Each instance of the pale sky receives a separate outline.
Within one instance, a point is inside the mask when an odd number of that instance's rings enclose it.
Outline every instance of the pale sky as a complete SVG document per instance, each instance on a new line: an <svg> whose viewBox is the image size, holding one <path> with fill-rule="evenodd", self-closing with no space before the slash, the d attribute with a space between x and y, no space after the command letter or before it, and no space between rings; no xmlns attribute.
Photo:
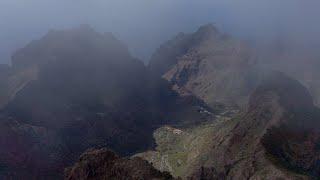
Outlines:
<svg viewBox="0 0 320 180"><path fill-rule="evenodd" d="M133 55L146 61L155 49L162 43L181 31L188 32L195 31L201 24L214 23L223 31L238 37L253 41L264 39L271 40L279 37L280 35L298 42L302 41L305 43L320 43L320 19L320 0L0 0L0 63L5 63L9 62L10 56L16 49L22 47L32 40L37 39L44 35L50 29L61 29L70 28L82 24L89 24L94 27L97 31L114 33L116 37L125 42L129 47Z"/></svg>

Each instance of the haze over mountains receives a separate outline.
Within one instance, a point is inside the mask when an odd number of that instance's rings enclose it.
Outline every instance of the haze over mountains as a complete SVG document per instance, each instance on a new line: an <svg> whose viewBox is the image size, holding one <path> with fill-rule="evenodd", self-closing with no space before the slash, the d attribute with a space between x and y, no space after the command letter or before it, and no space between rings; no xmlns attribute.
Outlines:
<svg viewBox="0 0 320 180"><path fill-rule="evenodd" d="M161 71L155 71L170 82L175 90L182 95L193 94L212 106L217 103L227 105L225 113L217 114L214 122L184 130L177 134L174 129L162 128L155 131L154 136L158 145L155 151L150 151L137 155L151 161L157 168L171 172L174 176L193 177L193 173L198 174L207 174L208 179L257 179L261 178L272 179L302 179L307 178L291 172L297 172L319 178L318 169L318 147L319 109L313 105L318 96L311 97L307 89L297 81L290 78L285 75L266 68L257 63L257 58L247 45L221 33L214 27L206 24L193 34L180 34L159 48L151 60L150 67L159 67ZM279 64L278 69L300 78L300 82L314 84L308 88L314 92L319 92L312 88L319 87L316 81L305 81L301 75L305 72L292 73ZM226 114L234 111L232 104L243 110L239 115L231 116ZM200 169L201 165L207 168ZM320 77L316 75L312 77Z"/></svg>
<svg viewBox="0 0 320 180"><path fill-rule="evenodd" d="M30 0L26 1L16 0L1 0L0 5L0 63L10 63L11 56L17 48L22 48L32 40L41 38L50 29L67 29L82 24L91 24L98 32L113 32L116 37L126 43L133 55L147 62L154 51L163 41L168 40L175 34L179 32L193 32L200 26L209 22L213 23L225 32L252 42L259 42L259 44L272 43L281 41L289 47L294 44L301 48L305 47L318 49L320 40L318 34L320 27L318 23L319 11L319 1L313 0L302 1L298 0L239 0L203 0L199 1L189 0L163 0L159 1L139 0L121 0L117 1L109 0L80 0L76 2L68 0Z"/></svg>
<svg viewBox="0 0 320 180"><path fill-rule="evenodd" d="M199 113L198 108L206 109L206 105L192 96L181 98L173 91L165 81L160 78L153 78L147 74L148 72L142 62L132 58L125 46L110 34L99 34L86 25L75 29L63 31L51 31L41 39L33 42L13 55L12 64L8 74L4 79L8 85L3 97L8 96L3 103L5 106L2 110L2 134L4 138L1 142L1 157L4 162L5 176L13 174L22 177L27 174L33 177L51 177L52 173L58 175L64 167L74 161L82 152L91 147L107 146L123 155L129 155L152 147L152 133L154 129L165 123L172 123L193 124L209 116ZM19 84L12 93L10 84Z"/></svg>
<svg viewBox="0 0 320 180"><path fill-rule="evenodd" d="M181 178L188 179L308 179L320 177L319 160L320 144L319 127L320 115L315 103L319 103L319 85L316 60L310 61L309 65L298 64L296 66L310 67L310 74L284 67L275 60L270 69L261 63L257 55L259 51L245 42L222 32L213 25L209 24L200 27L195 33L180 33L159 47L152 56L147 66L131 55L126 45L109 33L100 33L86 25L67 30L51 30L43 37L30 43L12 55L12 66L1 66L0 71L1 96L0 129L0 178L5 179L79 179L146 179L150 178L167 179ZM121 158L109 150L99 148L108 148L127 158ZM264 57L277 58L279 54Z"/></svg>

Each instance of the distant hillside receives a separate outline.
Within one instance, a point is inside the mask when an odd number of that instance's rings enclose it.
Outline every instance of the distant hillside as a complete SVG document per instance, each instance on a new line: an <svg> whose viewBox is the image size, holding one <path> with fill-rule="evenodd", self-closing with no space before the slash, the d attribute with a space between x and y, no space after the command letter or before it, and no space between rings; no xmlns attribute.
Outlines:
<svg viewBox="0 0 320 180"><path fill-rule="evenodd" d="M314 99L314 101L319 107L320 103L320 75L319 70L320 64L320 60L319 45L305 45L296 42L290 43L291 40L281 36L277 41L265 45L260 47L259 48L260 63L269 68L284 72L298 80L306 87L307 87Z"/></svg>

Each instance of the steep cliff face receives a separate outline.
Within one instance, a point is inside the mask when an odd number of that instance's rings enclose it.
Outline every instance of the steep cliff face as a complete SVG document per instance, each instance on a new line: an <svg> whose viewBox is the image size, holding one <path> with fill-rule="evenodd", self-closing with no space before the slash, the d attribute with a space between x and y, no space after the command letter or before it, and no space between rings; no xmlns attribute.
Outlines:
<svg viewBox="0 0 320 180"><path fill-rule="evenodd" d="M319 110L314 107L311 97L307 90L297 81L291 79L280 73L273 73L264 80L250 97L248 110L230 119L224 115L219 115L215 121L188 129L184 129L179 135L171 133L164 129L157 129L155 136L158 146L156 151L151 151L137 155L151 161L159 169L170 171L173 175L178 176L196 178L196 174L201 174L205 176L222 177L229 179L259 179L263 178L272 179L308 179L319 176L319 169L318 165L319 159ZM300 172L305 175L299 175Z"/></svg>
<svg viewBox="0 0 320 180"><path fill-rule="evenodd" d="M304 87L295 85L298 81L284 81L278 78L279 79L273 79L256 90L256 92L253 96L251 101L257 102L266 100L262 98L257 98L258 94L266 94L271 91L268 87L276 86L280 88L272 88L274 92L278 95L278 101L283 110L283 115L273 122L276 124L269 128L262 138L262 143L269 157L273 158L276 163L293 171L310 175L316 177L320 177L320 168L319 164L320 160L320 153L319 149L320 137L320 133L319 129L320 125L319 118L320 120L320 110L314 106L312 97ZM251 103L253 106L258 107L255 103Z"/></svg>
<svg viewBox="0 0 320 180"><path fill-rule="evenodd" d="M72 167L66 169L65 174L65 179L68 180L106 180L168 180L172 180L174 179L170 174L165 172L161 172L157 170L150 164L146 161L139 158L128 159L120 157L114 153L106 149L92 149L82 154L78 162Z"/></svg>
<svg viewBox="0 0 320 180"><path fill-rule="evenodd" d="M272 166L288 170L297 173L302 171L292 171L293 168L287 168L293 165L297 167L295 163L289 161L297 162L303 159L309 162L308 156L316 155L313 162L318 162L318 150L308 151L303 152L300 147L309 142L311 147L316 147L319 141L317 133L314 133L319 126L319 110L314 107L312 99L306 88L303 87L298 81L288 78L282 74L274 73L268 78L258 87L250 98L249 108L247 113L240 117L242 120L236 124L233 130L231 131L232 135L230 139L227 156L232 159L231 168L229 172L230 175L248 177L256 177L256 173L259 172L259 168L265 169L267 166L262 164L272 164ZM269 155L280 151L286 154L291 154L290 158L284 160L279 156ZM308 167L307 163L301 163L299 169L305 172L303 169ZM249 159L242 160L244 154L248 155ZM318 172L316 164L313 164L313 170ZM282 162L282 166L274 162L278 161ZM305 173L311 176L316 175L312 173ZM309 141L310 135L314 141ZM247 175L240 174L244 171ZM291 134L287 133L288 129Z"/></svg>
<svg viewBox="0 0 320 180"><path fill-rule="evenodd" d="M194 97L181 98L178 94L172 91L168 83L161 79L149 76L145 66L130 55L127 48L111 34L101 34L86 26L64 31L51 31L45 36L39 40L32 42L14 55L11 71L14 74L23 74L31 69L27 80L23 81L22 85L2 111L4 121L11 119L14 123L8 126L5 122L3 128L10 131L8 139L1 139L0 144L6 145L10 139L12 146L23 147L28 146L33 147L32 152L19 148L10 148L2 150L3 156L10 157L5 161L7 171L3 171L9 177L16 177L11 172L30 172L29 176L44 179L55 175L59 176L65 165L69 164L75 159L86 149L90 147L108 147L123 155L128 155L151 148L153 144L152 134L153 130L163 124L174 124L183 122L184 126L205 120L209 115L199 113L197 109L207 107L203 102ZM44 129L46 137L32 131L25 131L24 125L33 129ZM18 154L26 158L17 159L10 154ZM50 168L43 165L46 160ZM25 137L21 137L20 133L26 133ZM41 156L40 163L36 160ZM27 167L21 164L31 164ZM51 164L52 157L55 161ZM23 127L21 131L15 131ZM16 166L17 160L20 164Z"/></svg>
<svg viewBox="0 0 320 180"><path fill-rule="evenodd" d="M202 99L211 106L216 102L242 105L247 102L247 98L256 85L259 79L258 74L254 68L255 62L255 58L251 49L246 44L220 32L212 25L207 25L202 27L196 32L192 34L180 34L160 47L151 58L149 68L154 74L160 75L174 85L175 90L182 94L193 94Z"/></svg>

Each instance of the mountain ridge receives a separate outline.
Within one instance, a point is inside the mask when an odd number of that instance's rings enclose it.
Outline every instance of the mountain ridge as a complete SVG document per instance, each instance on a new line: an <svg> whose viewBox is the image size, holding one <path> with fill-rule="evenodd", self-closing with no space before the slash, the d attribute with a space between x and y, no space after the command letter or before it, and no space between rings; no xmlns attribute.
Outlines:
<svg viewBox="0 0 320 180"><path fill-rule="evenodd" d="M209 24L199 28L199 30L191 34L180 34L171 40L165 43L155 52L150 61L149 66L149 70L169 81L180 94L193 94L207 103L212 106L216 103L223 103L223 104L244 106L248 102L248 97L260 80L260 70L256 68L256 58L251 48L243 42L223 33L219 32L214 26Z"/></svg>
<svg viewBox="0 0 320 180"><path fill-rule="evenodd" d="M309 111L315 108L308 92L298 81L289 78L281 73L271 73L258 87L250 98L250 105L248 109L231 117L221 115L214 121L193 128L181 130L185 133L177 135L164 129L160 129L156 130L154 135L158 145L155 151L151 151L137 155L153 163L159 169L168 170L175 176L181 176L186 179L194 174L199 174L200 167L205 167L200 172L204 173L213 172L216 177L218 176L233 179L258 179L263 178L274 179L278 178L287 179L311 179L318 176L317 160L319 151L315 149L319 141L317 128L319 125L317 111ZM308 121L313 124L313 131L309 131L310 126L299 126L301 129L291 129L292 125L300 125L307 122L303 121L304 117L296 114L296 110L301 107L306 107L301 110L310 115L316 115ZM301 148L305 145L310 148L305 153ZM304 102L300 102L300 98L308 99ZM292 106L292 102L300 103ZM300 142L302 146L294 146ZM291 84L289 90L287 84ZM281 93L287 93L284 97ZM303 170L303 173L299 171L295 169ZM164 165L164 158L167 165ZM279 133L282 129L284 133ZM310 157L305 159L302 157Z"/></svg>
<svg viewBox="0 0 320 180"><path fill-rule="evenodd" d="M127 48L110 34L101 34L86 26L82 26L74 29L61 31L51 31L40 40L34 41L13 55L12 72L19 82L14 94L1 110L4 131L2 135L14 142L10 143L5 139L0 140L0 144L3 148L3 155L10 158L5 160L6 169L10 171L4 171L4 177L14 178L18 171L21 176L25 175L31 178L48 178L56 176L61 177L62 171L66 165L70 165L82 152L91 147L108 147L122 155L130 155L153 147L152 131L163 124L182 124L187 125L204 121L211 116L198 111L199 107L207 109L205 103L194 97L181 97L171 89L168 83L160 78L148 76L148 71L142 62L132 57ZM15 150L14 146L30 147L30 151L24 151L24 148ZM24 158L13 158L12 153ZM30 166L19 166L23 162ZM17 123L4 123L9 120ZM27 72L27 77L23 75Z"/></svg>

